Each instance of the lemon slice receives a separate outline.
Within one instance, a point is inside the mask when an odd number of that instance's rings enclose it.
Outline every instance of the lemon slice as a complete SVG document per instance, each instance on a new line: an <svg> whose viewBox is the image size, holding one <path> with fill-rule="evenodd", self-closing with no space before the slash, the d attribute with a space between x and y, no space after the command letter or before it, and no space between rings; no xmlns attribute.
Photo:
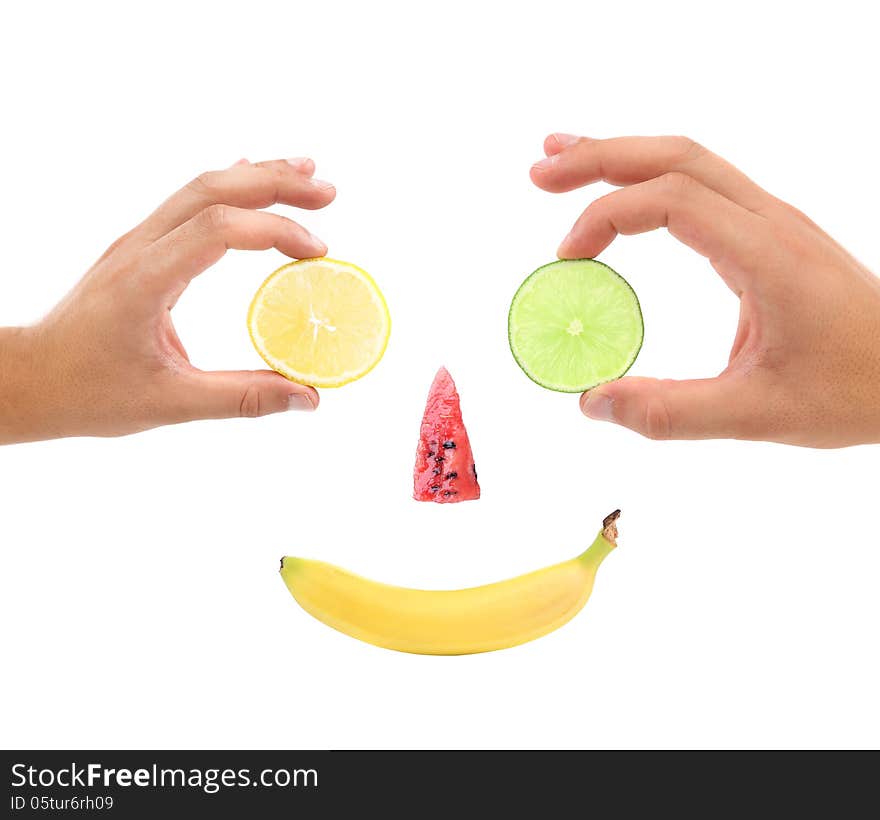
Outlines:
<svg viewBox="0 0 880 820"><path fill-rule="evenodd" d="M386 349L390 333L390 317L384 297L372 278L364 271L352 264L327 258L314 258L293 262L278 269L261 285L251 304L248 315L249 334L257 351L270 367L293 381L318 387L339 387L364 376L380 361Z"/></svg>

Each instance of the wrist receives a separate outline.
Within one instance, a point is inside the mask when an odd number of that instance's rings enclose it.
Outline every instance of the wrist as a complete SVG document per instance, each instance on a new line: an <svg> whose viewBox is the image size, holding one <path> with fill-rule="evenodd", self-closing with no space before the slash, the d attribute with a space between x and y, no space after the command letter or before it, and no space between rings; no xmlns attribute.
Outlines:
<svg viewBox="0 0 880 820"><path fill-rule="evenodd" d="M39 431L40 424L37 400L38 389L37 380L40 370L35 349L37 333L33 327L2 327L0 331L0 445L30 441L54 436Z"/></svg>

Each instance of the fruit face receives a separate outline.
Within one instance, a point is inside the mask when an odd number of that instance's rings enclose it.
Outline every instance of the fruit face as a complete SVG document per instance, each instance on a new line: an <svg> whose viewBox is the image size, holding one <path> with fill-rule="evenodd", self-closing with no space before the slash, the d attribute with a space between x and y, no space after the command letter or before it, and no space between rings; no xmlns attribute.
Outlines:
<svg viewBox="0 0 880 820"><path fill-rule="evenodd" d="M378 583L323 562L291 557L282 558L281 575L293 597L310 615L339 631L380 647L418 654L451 655L472 654L507 648L538 638L564 625L580 611L590 596L598 567L616 545L618 510L604 519L603 528L589 548L576 558L498 583L458 590L420 590Z"/></svg>
<svg viewBox="0 0 880 820"><path fill-rule="evenodd" d="M480 489L468 435L463 422L459 396L451 376L445 368L441 368L437 373L430 389L421 425L414 470L414 489L413 496L416 500L450 503L480 498Z"/></svg>
<svg viewBox="0 0 880 820"><path fill-rule="evenodd" d="M364 271L351 264L327 258L316 258L290 263L275 271L262 285L253 299L248 316L248 327L254 347L270 367L293 381L320 387L338 387L362 377L376 365L384 353L390 333L390 318L384 298L372 278Z"/></svg>
<svg viewBox="0 0 880 820"><path fill-rule="evenodd" d="M628 283L607 265L591 259L557 261L539 268L524 281L513 298L509 313L508 330L511 350L518 364L531 379L543 387L560 392L582 392L602 383L619 378L632 366L641 347L644 331L641 310L635 293Z"/></svg>

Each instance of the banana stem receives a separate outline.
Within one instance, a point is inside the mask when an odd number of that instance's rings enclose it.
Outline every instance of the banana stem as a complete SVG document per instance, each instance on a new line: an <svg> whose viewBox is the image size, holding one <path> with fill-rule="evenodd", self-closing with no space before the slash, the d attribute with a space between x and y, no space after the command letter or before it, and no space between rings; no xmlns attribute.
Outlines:
<svg viewBox="0 0 880 820"><path fill-rule="evenodd" d="M612 545L616 547L617 543L618 531L616 523L621 514L621 510L617 509L607 516L603 521L602 536Z"/></svg>
<svg viewBox="0 0 880 820"><path fill-rule="evenodd" d="M597 568L601 563L617 546L618 532L616 522L620 515L620 510L616 510L603 519L603 528L596 536L592 544L579 556L580 560Z"/></svg>

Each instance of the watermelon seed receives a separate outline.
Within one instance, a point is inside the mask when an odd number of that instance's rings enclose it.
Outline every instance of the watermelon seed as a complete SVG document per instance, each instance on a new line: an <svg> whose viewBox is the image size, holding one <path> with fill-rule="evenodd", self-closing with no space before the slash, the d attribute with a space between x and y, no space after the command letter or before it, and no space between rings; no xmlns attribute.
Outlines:
<svg viewBox="0 0 880 820"><path fill-rule="evenodd" d="M437 475L440 474L441 470L439 467L437 467L432 470L433 475Z"/></svg>
<svg viewBox="0 0 880 820"><path fill-rule="evenodd" d="M444 449L454 449L456 446L455 442L451 440L447 441L445 441L442 445Z"/></svg>
<svg viewBox="0 0 880 820"><path fill-rule="evenodd" d="M454 471L450 472L445 475L445 479L450 480L458 477L458 473Z"/></svg>
<svg viewBox="0 0 880 820"><path fill-rule="evenodd" d="M440 485L431 485L430 489L432 492L436 492L440 490Z"/></svg>
<svg viewBox="0 0 880 820"><path fill-rule="evenodd" d="M444 497L448 497L457 494L457 491L455 491L447 490L443 492Z"/></svg>
<svg viewBox="0 0 880 820"><path fill-rule="evenodd" d="M445 460L443 456L438 456L436 457L435 458L435 463L439 464L443 462Z"/></svg>

